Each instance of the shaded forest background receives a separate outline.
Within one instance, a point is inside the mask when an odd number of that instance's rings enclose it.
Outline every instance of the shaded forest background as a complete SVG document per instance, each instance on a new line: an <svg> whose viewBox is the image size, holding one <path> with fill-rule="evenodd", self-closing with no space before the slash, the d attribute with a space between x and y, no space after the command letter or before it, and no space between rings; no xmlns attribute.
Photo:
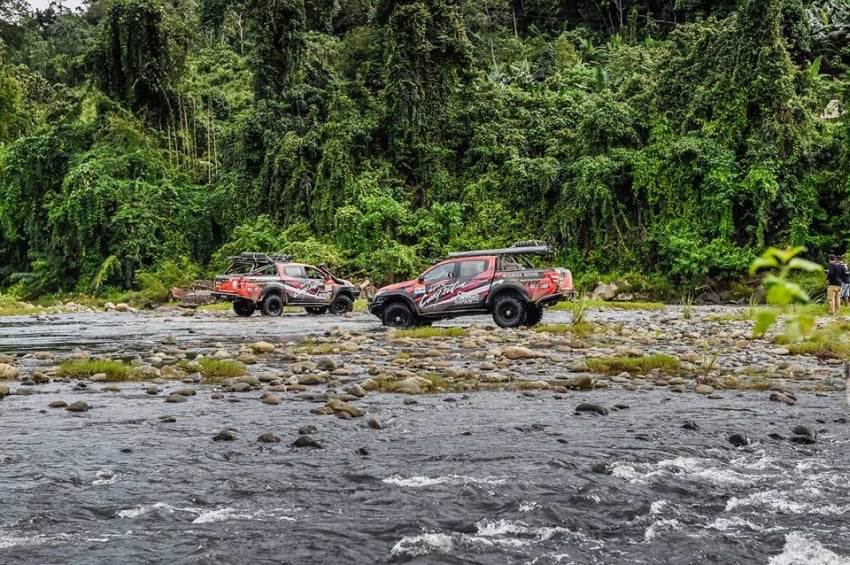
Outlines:
<svg viewBox="0 0 850 565"><path fill-rule="evenodd" d="M832 99L842 110L850 92L850 8L840 0L652 0L91 0L76 12L57 5L35 13L22 0L0 0L0 286L23 295L135 287L152 278L172 282L216 271L231 254L245 250L286 251L303 260L325 264L352 278L371 276L378 284L409 276L449 250L509 244L517 239L544 238L558 246L558 261L583 278L604 273L638 273L657 284L688 288L739 278L765 246L805 245L814 261L850 245L850 114L821 116Z"/></svg>

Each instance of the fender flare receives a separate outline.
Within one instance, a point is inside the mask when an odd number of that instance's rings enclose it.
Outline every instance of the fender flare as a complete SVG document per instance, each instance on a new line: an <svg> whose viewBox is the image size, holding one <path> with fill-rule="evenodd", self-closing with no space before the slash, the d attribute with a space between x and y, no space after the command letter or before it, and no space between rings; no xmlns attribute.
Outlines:
<svg viewBox="0 0 850 565"><path fill-rule="evenodd" d="M419 310L411 298L405 294L401 293L395 293L389 295L381 301L381 309L386 310L387 306L395 302L401 302L406 304L412 311L415 315L419 316Z"/></svg>
<svg viewBox="0 0 850 565"><path fill-rule="evenodd" d="M288 298L284 286L280 283L269 283L264 286L258 298L257 302L261 304L265 297L271 293L279 294L285 306L288 302Z"/></svg>
<svg viewBox="0 0 850 565"><path fill-rule="evenodd" d="M487 297L486 308L491 309L497 297L507 293L514 293L519 294L522 299L527 303L531 302L528 290L524 286L511 282L510 283L506 283L500 286L495 292L491 291Z"/></svg>

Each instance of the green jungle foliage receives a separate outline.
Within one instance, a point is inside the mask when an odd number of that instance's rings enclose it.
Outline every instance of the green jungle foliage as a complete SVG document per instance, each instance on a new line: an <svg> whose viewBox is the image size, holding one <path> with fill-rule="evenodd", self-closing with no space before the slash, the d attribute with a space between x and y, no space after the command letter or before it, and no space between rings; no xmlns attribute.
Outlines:
<svg viewBox="0 0 850 565"><path fill-rule="evenodd" d="M96 292L136 288L158 294L180 280L215 273L238 251L289 252L301 260L326 264L348 278L370 277L377 285L408 277L451 250L505 245L519 239L547 239L560 250L556 260L578 274L638 273L662 286L695 289L708 282L739 280L764 247L806 246L813 261L850 247L850 114L842 113L850 93L850 7L838 0L597 0L593 1L361 0L90 0L75 12L58 5L36 12L20 0L0 0L0 288L14 286L31 296L58 291Z"/></svg>

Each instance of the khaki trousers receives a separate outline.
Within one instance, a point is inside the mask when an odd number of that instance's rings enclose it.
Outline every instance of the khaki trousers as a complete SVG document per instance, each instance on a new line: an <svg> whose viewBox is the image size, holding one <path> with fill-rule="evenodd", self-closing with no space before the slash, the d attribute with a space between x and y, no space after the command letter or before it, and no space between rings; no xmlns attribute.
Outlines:
<svg viewBox="0 0 850 565"><path fill-rule="evenodd" d="M827 301L829 308L829 313L834 314L838 313L840 304L841 285L828 285L827 292Z"/></svg>

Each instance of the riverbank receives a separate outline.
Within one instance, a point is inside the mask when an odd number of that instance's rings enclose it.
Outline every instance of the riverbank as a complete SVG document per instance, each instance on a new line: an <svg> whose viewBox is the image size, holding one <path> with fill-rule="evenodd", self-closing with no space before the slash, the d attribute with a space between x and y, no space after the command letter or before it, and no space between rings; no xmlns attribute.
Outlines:
<svg viewBox="0 0 850 565"><path fill-rule="evenodd" d="M145 382L158 395L199 385L251 394L269 403L268 398L355 401L367 393L390 392L417 394L503 389L520 391L525 395L563 395L573 391L607 388L631 390L665 389L674 393L699 394L718 400L735 390L765 391L765 397L792 405L796 393L844 391L844 339L837 332L825 346L822 338L843 322L821 317L815 338L803 344L784 344L775 335L753 338L754 315L745 308L692 306L690 311L668 306L643 310L615 309L583 311L581 323L574 323L574 311L550 310L541 325L528 329L501 329L484 317L458 319L408 331L384 329L372 316L358 312L343 318L288 313L280 318L239 318L230 311L165 309L144 312L122 309L109 312L3 318L10 337L0 341L0 380L5 394L31 394L44 384L55 382L113 392Z"/></svg>

